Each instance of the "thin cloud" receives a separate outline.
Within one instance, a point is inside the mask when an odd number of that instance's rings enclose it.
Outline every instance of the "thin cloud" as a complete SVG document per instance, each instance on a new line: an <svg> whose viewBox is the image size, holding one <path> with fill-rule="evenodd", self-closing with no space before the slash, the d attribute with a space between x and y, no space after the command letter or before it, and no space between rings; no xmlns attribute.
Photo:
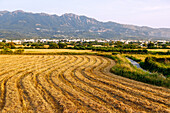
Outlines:
<svg viewBox="0 0 170 113"><path fill-rule="evenodd" d="M147 11L151 11L164 10L170 9L170 6L156 6L152 7L146 7L141 10Z"/></svg>

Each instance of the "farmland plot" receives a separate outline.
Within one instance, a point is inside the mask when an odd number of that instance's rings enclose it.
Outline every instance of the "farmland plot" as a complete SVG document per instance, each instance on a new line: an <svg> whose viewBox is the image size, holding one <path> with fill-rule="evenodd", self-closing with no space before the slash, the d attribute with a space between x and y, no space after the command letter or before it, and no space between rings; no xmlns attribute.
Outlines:
<svg viewBox="0 0 170 113"><path fill-rule="evenodd" d="M132 80L115 75L110 72L110 68L115 64L113 60L99 56L77 55L34 55L36 56L30 55L25 56L19 55L2 55L0 58L0 109L2 113L9 112L43 112L50 113L73 112L88 112L92 113L99 112L103 113L106 112L112 113L117 112L137 113L146 112L154 112L170 113L170 90L166 88L159 87L150 85Z"/></svg>

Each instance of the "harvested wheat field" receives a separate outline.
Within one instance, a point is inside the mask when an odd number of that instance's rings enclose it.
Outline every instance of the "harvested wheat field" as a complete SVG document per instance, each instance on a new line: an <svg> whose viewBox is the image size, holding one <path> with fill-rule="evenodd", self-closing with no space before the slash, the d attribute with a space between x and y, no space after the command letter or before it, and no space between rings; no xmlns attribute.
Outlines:
<svg viewBox="0 0 170 113"><path fill-rule="evenodd" d="M77 113L83 112L94 113L92 112L101 113L117 113L121 112L134 113L142 113L146 112L159 113L170 113L170 89L154 86L131 80L113 74L109 72L110 68L115 64L113 60L99 56L77 55L11 55L1 55L0 58L0 102L0 109L2 113L9 112L9 113L14 112L20 113L35 112L58 113L64 112Z"/></svg>

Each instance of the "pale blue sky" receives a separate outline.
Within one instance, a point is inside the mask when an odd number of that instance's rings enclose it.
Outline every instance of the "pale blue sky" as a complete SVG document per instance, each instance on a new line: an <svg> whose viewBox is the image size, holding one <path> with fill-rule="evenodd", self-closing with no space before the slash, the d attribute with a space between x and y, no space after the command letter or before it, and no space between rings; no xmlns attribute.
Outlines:
<svg viewBox="0 0 170 113"><path fill-rule="evenodd" d="M22 10L30 12L34 12L38 13L42 12L46 13L53 14L61 15L65 13L74 13L80 15L85 15L89 17L94 18L100 21L111 21L126 24L130 24L144 26L157 27L169 27L170 29L170 0L0 0L0 10L6 10L11 11L18 10Z"/></svg>

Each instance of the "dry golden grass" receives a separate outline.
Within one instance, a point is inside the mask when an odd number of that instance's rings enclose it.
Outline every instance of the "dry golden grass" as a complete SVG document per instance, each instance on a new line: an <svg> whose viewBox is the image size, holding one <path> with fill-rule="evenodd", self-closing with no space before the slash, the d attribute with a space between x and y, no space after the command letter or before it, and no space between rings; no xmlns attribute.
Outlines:
<svg viewBox="0 0 170 113"><path fill-rule="evenodd" d="M167 52L169 50L170 50L170 49L147 49L149 51L162 52Z"/></svg>
<svg viewBox="0 0 170 113"><path fill-rule="evenodd" d="M81 50L67 49L24 49L24 53L55 53L68 52L82 53L88 52L89 53L91 52L96 53L91 50ZM15 51L17 49L12 49L12 51ZM0 51L2 50L1 48Z"/></svg>
<svg viewBox="0 0 170 113"><path fill-rule="evenodd" d="M146 57L150 57L163 58L169 58L170 56L170 55L156 55L148 54L144 55L140 54L123 54L124 56L129 55L127 56L132 56L138 59L142 59L140 60L144 61Z"/></svg>
<svg viewBox="0 0 170 113"><path fill-rule="evenodd" d="M110 69L115 63L113 60L99 56L77 55L10 55L1 55L0 58L0 102L0 108L1 112L25 112L36 112L59 113L63 112L66 113L84 112L93 113L103 113L107 112L112 113L124 112L128 113L145 112L150 112L169 113L170 103L169 99L170 95L170 90L166 88L158 87L127 79L110 73Z"/></svg>
<svg viewBox="0 0 170 113"><path fill-rule="evenodd" d="M23 53L50 53L63 52L74 52L78 53L81 52L79 53L84 52L93 52L90 50L79 50L65 49L23 49L26 51Z"/></svg>

